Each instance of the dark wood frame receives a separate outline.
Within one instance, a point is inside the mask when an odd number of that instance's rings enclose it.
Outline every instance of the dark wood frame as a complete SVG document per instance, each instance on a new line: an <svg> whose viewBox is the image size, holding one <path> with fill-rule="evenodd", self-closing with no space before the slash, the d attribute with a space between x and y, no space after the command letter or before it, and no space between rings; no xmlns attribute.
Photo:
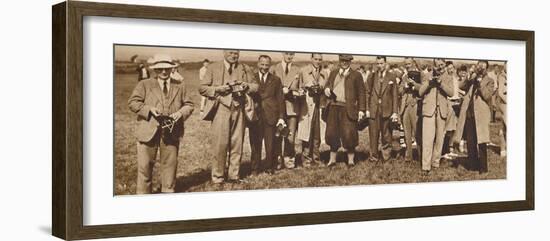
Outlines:
<svg viewBox="0 0 550 241"><path fill-rule="evenodd" d="M52 232L54 236L68 240L177 233L301 225L437 216L528 210L534 210L534 38L534 32L530 31L422 24L284 15L204 10L132 5L69 1L52 6L52 88L53 119L52 125ZM194 220L127 224L87 226L83 225L83 93L83 16L102 16L128 18L174 20L198 22L222 23L358 31L445 36L525 41L526 75L526 172L526 187L525 200L519 200L484 203L410 207L311 213Z"/></svg>

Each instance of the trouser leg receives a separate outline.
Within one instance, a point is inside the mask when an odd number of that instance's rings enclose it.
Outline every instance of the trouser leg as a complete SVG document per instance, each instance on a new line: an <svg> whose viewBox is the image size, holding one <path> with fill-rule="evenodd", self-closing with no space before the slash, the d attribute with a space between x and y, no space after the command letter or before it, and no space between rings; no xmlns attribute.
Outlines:
<svg viewBox="0 0 550 241"><path fill-rule="evenodd" d="M213 182L219 183L224 181L225 177L225 170L227 159L227 154L229 145L230 131L230 118L231 112L229 108L225 106L220 104L211 125L212 131L211 135L212 139L212 148L214 153L214 157L212 161L212 170L211 177Z"/></svg>
<svg viewBox="0 0 550 241"><path fill-rule="evenodd" d="M380 120L378 116L376 116L372 119L369 119L369 139L370 153L371 157L373 157L377 159L379 158L378 143L380 124Z"/></svg>
<svg viewBox="0 0 550 241"><path fill-rule="evenodd" d="M392 134L390 126L391 121L389 118L385 118L381 117L380 120L381 126L381 130L380 130L382 137L382 155L384 160L388 160L390 158L392 147L392 140L393 142Z"/></svg>
<svg viewBox="0 0 550 241"><path fill-rule="evenodd" d="M230 127L231 131L230 135L230 147L229 151L230 155L229 160L228 175L228 179L234 180L239 179L239 174L240 164L242 157L244 134L245 125L244 118L244 113L242 107L234 107L231 111L231 120Z"/></svg>
<svg viewBox="0 0 550 241"><path fill-rule="evenodd" d="M262 150L263 128L261 128L261 126L260 121L256 121L252 123L249 123L248 127L249 131L249 139L251 150L251 170L254 171L259 171L262 167L260 166L261 160Z"/></svg>
<svg viewBox="0 0 550 241"><path fill-rule="evenodd" d="M443 144L445 136L446 122L446 120L442 118L439 112L439 110L437 110L435 114L435 125L436 129L435 134L436 132L435 140L433 148L432 161L432 163L431 163L433 167L439 167L442 154Z"/></svg>
<svg viewBox="0 0 550 241"><path fill-rule="evenodd" d="M479 172L482 173L488 172L487 154L487 145L486 143L482 143L478 145L479 151L478 156L479 154Z"/></svg>
<svg viewBox="0 0 550 241"><path fill-rule="evenodd" d="M152 174L154 161L156 157L158 147L153 141L148 143L137 142L137 185L136 194L148 194L152 192Z"/></svg>
<svg viewBox="0 0 550 241"><path fill-rule="evenodd" d="M436 136L435 119L436 118L435 114L432 116L424 116L422 122L422 170L431 170L432 152L433 152L435 136Z"/></svg>
<svg viewBox="0 0 550 241"><path fill-rule="evenodd" d="M160 161L161 167L160 165L161 183L161 192L166 193L173 193L175 190L176 181L177 163L177 159L179 148L179 141L169 142L171 143L165 143L161 137L160 146Z"/></svg>
<svg viewBox="0 0 550 241"><path fill-rule="evenodd" d="M277 160L277 156L276 147L278 142L276 137L275 136L276 129L275 126L271 126L264 123L263 128L264 138L266 154L266 169L273 170L276 168Z"/></svg>

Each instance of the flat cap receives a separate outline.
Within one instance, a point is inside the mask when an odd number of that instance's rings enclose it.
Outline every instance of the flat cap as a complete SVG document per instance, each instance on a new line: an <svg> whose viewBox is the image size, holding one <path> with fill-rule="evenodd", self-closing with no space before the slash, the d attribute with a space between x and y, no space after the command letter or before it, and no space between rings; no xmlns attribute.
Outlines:
<svg viewBox="0 0 550 241"><path fill-rule="evenodd" d="M353 60L353 56L348 54L340 54L339 56L339 60L345 60L349 61Z"/></svg>

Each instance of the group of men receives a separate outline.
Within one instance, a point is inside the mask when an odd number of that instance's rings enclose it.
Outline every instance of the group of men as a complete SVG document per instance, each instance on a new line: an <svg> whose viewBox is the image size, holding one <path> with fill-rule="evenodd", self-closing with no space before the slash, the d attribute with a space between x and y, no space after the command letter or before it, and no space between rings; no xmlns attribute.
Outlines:
<svg viewBox="0 0 550 241"><path fill-rule="evenodd" d="M440 59L433 59L433 67L420 68L413 58L405 58L402 68L390 68L385 56L377 56L375 66L365 73L363 66L359 71L351 67L353 55L340 54L338 66L334 68L327 68L320 53L311 53L309 64L300 68L294 62L295 53L289 52L282 53L282 62L273 65L271 56L261 54L257 60L257 71L239 62L240 50L223 50L223 61L210 63L207 59L200 71L201 119L211 122L211 142L213 155L211 177L213 183L242 183L240 171L246 128L249 134L252 174L263 172L270 174L281 168L307 167L318 165L331 167L335 165L338 149L343 148L347 154L347 165L352 168L355 164L355 150L359 142L359 134L368 124L370 151L369 161L387 160L392 157L392 130L403 126L406 148L404 160L412 160L414 150L418 150L417 157L422 160L422 171L425 176L434 168L438 168L444 147L445 136L450 147L455 147L466 137L469 158L475 164L480 173L487 172L487 145L489 141L489 123L497 81L487 73L488 61L478 61L474 67L461 66L456 72L453 62ZM149 193L151 188L151 163L160 147L162 192L172 192L174 186L179 140L183 135L183 123L193 111L193 105L190 101L183 82L170 77L170 72L177 66L168 55L156 55L150 68L154 70L157 76L139 82L129 100L129 108L138 115L138 193ZM321 142L330 147L330 156L328 162L322 161L320 155ZM505 111L505 90L498 92ZM266 157L262 159L262 144Z"/></svg>

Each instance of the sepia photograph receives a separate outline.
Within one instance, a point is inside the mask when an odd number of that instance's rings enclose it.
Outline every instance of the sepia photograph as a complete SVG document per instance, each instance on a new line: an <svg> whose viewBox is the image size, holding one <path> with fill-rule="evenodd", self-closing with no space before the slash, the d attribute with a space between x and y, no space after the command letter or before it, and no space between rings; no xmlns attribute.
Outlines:
<svg viewBox="0 0 550 241"><path fill-rule="evenodd" d="M257 50L198 48L171 46L149 46L114 44L114 195L186 192L198 192L410 183L490 180L506 178L506 60L458 59L451 57L361 55L351 53L317 53Z"/></svg>

